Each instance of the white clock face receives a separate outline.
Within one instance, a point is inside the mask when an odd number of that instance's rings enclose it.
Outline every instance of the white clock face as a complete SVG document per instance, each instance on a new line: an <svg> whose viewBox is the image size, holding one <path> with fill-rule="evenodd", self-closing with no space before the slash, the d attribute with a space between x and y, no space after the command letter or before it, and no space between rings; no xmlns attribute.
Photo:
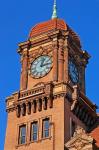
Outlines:
<svg viewBox="0 0 99 150"><path fill-rule="evenodd" d="M50 56L45 55L43 56L38 57L35 61L34 60L31 66L31 74L32 74L34 78L39 78L45 76L51 69L52 64L52 60Z"/></svg>
<svg viewBox="0 0 99 150"><path fill-rule="evenodd" d="M78 83L79 77L78 68L77 68L75 63L72 62L74 61L69 61L69 72L71 79L74 83Z"/></svg>

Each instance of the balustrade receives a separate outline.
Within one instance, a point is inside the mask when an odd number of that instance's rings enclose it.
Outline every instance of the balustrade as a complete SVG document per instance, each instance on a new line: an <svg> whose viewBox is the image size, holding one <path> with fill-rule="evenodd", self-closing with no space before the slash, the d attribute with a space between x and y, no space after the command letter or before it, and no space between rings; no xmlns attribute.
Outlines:
<svg viewBox="0 0 99 150"><path fill-rule="evenodd" d="M24 91L20 92L20 94L19 98L22 99L22 98L30 96L44 93L44 87L40 88L36 88L28 91Z"/></svg>

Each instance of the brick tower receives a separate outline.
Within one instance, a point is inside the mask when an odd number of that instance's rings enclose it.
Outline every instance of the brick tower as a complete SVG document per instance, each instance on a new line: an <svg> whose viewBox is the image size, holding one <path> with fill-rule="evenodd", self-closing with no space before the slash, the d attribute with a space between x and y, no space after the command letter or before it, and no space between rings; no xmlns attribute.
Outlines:
<svg viewBox="0 0 99 150"><path fill-rule="evenodd" d="M33 27L29 35L29 39L26 41L19 44L18 52L21 58L22 69L21 73L20 90L14 93L9 97L7 98L6 103L8 115L8 119L7 126L5 144L5 150L59 150L70 149L70 145L74 145L68 142L74 137L74 133L79 130L83 132L84 131L85 135L89 137L92 128L97 122L96 106L86 97L85 92L85 69L89 58L89 54L85 51L83 51L80 42L80 40L76 33L66 24L64 20L57 18L56 9L56 3L55 1L52 19L46 22L40 23ZM94 142L94 137L92 139ZM95 141L94 145L96 146Z"/></svg>

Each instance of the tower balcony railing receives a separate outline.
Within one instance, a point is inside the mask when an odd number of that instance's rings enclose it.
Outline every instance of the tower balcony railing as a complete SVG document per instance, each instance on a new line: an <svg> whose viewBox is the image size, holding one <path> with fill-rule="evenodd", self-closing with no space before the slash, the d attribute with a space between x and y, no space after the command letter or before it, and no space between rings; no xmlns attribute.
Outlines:
<svg viewBox="0 0 99 150"><path fill-rule="evenodd" d="M43 87L34 88L30 90L20 91L19 96L19 100L20 100L26 97L35 96L40 94L44 94L45 92L44 88L45 89L44 85Z"/></svg>

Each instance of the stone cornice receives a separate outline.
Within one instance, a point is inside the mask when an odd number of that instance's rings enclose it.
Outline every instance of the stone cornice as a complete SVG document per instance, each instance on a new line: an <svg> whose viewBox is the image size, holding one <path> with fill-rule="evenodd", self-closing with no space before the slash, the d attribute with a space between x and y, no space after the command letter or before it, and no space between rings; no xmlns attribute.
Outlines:
<svg viewBox="0 0 99 150"><path fill-rule="evenodd" d="M68 32L67 31L57 30L51 30L50 32L41 34L37 36L35 36L31 38L24 42L18 44L19 48L17 51L20 55L22 53L22 49L23 50L26 48L30 49L28 48L32 47L39 46L44 43L47 43L53 40L54 38L59 37L64 38L65 39L67 35L68 37Z"/></svg>
<svg viewBox="0 0 99 150"><path fill-rule="evenodd" d="M32 88L34 89L28 90L20 91L7 98L6 103L7 103L6 110L8 111L13 109L11 108L13 108L17 105L21 104L25 102L34 101L32 100L43 98L41 97L54 98L56 99L56 97L65 97L67 92L71 91L71 93L73 92L73 88L67 83L67 84L63 82L61 83L55 83L49 82L51 83L47 83L39 87L39 86Z"/></svg>
<svg viewBox="0 0 99 150"><path fill-rule="evenodd" d="M88 126L93 125L96 120L97 117L96 112L95 105L91 103L89 99L82 93L80 92L79 87L75 86L73 87L68 83L62 82L56 83L58 82L47 82L49 83L39 84L42 86L36 85L38 86L33 87L33 89L21 91L14 93L12 96L8 97L6 102L7 104L7 109L5 109L9 112L15 110L18 105L20 105L20 107L23 103L27 105L28 102L32 103L34 100L38 101L39 99L43 99L44 97L50 100L50 99L54 99L53 100L58 98L63 97L70 102L71 107L71 111L82 121Z"/></svg>

